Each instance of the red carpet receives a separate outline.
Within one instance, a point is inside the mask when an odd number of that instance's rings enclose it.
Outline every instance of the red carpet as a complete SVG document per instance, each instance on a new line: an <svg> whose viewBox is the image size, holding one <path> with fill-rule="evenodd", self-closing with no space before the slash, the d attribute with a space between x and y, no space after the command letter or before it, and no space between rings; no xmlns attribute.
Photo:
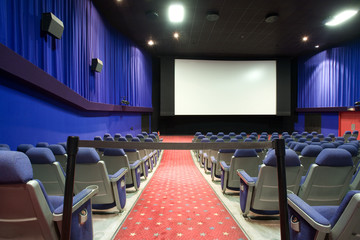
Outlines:
<svg viewBox="0 0 360 240"><path fill-rule="evenodd" d="M162 160L156 172L144 190L114 239L207 239L246 239L245 235L220 201L194 164L189 150L166 150L163 154ZM189 142L193 138L188 136L186 137L163 137L165 142Z"/></svg>

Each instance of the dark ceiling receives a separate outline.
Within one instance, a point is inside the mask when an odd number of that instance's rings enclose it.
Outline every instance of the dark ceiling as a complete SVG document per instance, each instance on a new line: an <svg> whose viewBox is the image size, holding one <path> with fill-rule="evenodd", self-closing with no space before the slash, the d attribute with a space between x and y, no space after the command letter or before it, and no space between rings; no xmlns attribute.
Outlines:
<svg viewBox="0 0 360 240"><path fill-rule="evenodd" d="M324 25L324 20L335 14L340 10L352 7L360 10L360 1L334 0L177 0L185 6L185 19L183 23L177 24L170 24L167 19L167 7L174 1L168 0L123 0L119 2L115 0L92 0L104 17L117 29L140 46L147 49L152 54L156 56L201 57L231 58L252 57L292 57L310 53L341 44L360 37L360 13L348 22L340 26L331 28ZM212 23L205 18L208 11L218 11L220 18ZM277 12L279 19L273 23L264 22L266 15ZM151 38L156 42L152 48L145 43ZM180 37L177 41L171 34L176 31L180 33ZM306 43L301 40L304 35L310 37ZM153 12L157 13L159 17L154 17ZM319 49L315 49L315 45L319 45Z"/></svg>

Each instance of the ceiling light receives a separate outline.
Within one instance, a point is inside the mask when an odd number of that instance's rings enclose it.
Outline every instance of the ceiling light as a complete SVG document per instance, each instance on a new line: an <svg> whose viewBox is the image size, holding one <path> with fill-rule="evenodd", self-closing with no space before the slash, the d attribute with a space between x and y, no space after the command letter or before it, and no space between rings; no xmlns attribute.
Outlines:
<svg viewBox="0 0 360 240"><path fill-rule="evenodd" d="M325 25L330 26L335 26L340 24L344 22L357 14L358 11L356 10L346 10L336 15L326 22Z"/></svg>
<svg viewBox="0 0 360 240"><path fill-rule="evenodd" d="M304 40L304 42L308 41L308 36L304 36L302 39L303 42Z"/></svg>
<svg viewBox="0 0 360 240"><path fill-rule="evenodd" d="M174 38L177 39L178 39L180 35L178 34L180 33L175 32L173 35Z"/></svg>
<svg viewBox="0 0 360 240"><path fill-rule="evenodd" d="M315 48L319 48L319 45L315 45Z"/></svg>
<svg viewBox="0 0 360 240"><path fill-rule="evenodd" d="M168 10L168 14L170 22L178 23L183 21L184 17L184 7L182 5L178 4L173 4L175 5L170 5L170 6Z"/></svg>
<svg viewBox="0 0 360 240"><path fill-rule="evenodd" d="M219 13L215 11L209 11L206 16L206 19L209 21L217 21L219 18Z"/></svg>
<svg viewBox="0 0 360 240"><path fill-rule="evenodd" d="M155 44L153 40L150 40L147 42L149 46L153 46Z"/></svg>
<svg viewBox="0 0 360 240"><path fill-rule="evenodd" d="M277 21L279 17L277 13L270 13L272 14L268 14L265 18L265 22L268 23L273 23Z"/></svg>

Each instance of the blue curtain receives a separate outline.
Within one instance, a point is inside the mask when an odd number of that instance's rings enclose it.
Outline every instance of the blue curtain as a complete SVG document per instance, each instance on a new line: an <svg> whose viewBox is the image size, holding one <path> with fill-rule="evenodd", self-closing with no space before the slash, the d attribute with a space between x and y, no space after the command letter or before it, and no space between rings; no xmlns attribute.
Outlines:
<svg viewBox="0 0 360 240"><path fill-rule="evenodd" d="M298 63L298 108L338 107L345 107L354 106L354 102L360 100L360 41L358 41L345 46L329 49L321 52L311 57L300 59Z"/></svg>
<svg viewBox="0 0 360 240"><path fill-rule="evenodd" d="M113 104L119 104L124 96L131 106L152 107L152 101L152 74L151 57L112 27L104 20L90 0L8 0L0 1L0 42L28 60L63 83L88 100L94 102ZM64 31L61 40L42 34L40 29L41 15L45 12L53 12L64 24ZM92 57L102 59L104 66L101 73L95 73L90 70Z"/></svg>

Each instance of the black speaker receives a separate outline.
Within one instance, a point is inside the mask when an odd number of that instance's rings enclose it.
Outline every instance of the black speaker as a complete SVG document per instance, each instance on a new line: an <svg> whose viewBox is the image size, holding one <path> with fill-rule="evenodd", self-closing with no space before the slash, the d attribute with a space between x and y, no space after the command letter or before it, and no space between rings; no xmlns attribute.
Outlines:
<svg viewBox="0 0 360 240"><path fill-rule="evenodd" d="M42 15L41 30L48 33L53 36L57 38L57 39L61 39L63 33L64 27L63 22L54 15L54 14L50 12L48 13L43 13Z"/></svg>
<svg viewBox="0 0 360 240"><path fill-rule="evenodd" d="M101 71L103 67L103 63L100 59L96 58L95 58L93 59L92 60L91 68L93 71L100 72L101 72Z"/></svg>

